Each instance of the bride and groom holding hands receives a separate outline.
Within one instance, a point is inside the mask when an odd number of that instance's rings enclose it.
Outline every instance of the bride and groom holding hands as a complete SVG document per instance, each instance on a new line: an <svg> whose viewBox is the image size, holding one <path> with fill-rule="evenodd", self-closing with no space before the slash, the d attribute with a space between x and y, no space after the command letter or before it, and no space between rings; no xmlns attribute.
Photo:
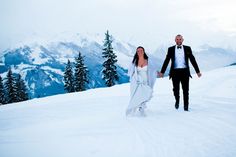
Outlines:
<svg viewBox="0 0 236 157"><path fill-rule="evenodd" d="M129 69L128 74L130 77L130 101L128 106L126 110L126 115L132 115L138 112L141 116L145 116L146 103L151 99L156 78L158 76L162 78L163 77L170 60L171 60L171 65L169 75L170 79L172 79L174 98L175 96L175 108L178 109L179 105L180 95L179 97L180 84L181 82L183 93L184 111L189 111L189 77L191 77L189 66L189 59L196 72L198 77L202 77L197 63L194 56L193 56L191 48L188 46L182 45L184 39L183 39L182 35L178 34L175 38L176 45L169 47L168 51L160 72L158 72L154 65L154 61L149 58L145 52L145 50L142 46L137 47L135 55L134 55L132 63Z"/></svg>

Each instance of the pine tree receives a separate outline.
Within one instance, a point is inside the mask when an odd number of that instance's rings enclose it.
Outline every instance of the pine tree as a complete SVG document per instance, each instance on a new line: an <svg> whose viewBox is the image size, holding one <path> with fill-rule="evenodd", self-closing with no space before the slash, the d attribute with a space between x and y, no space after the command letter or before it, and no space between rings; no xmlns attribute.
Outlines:
<svg viewBox="0 0 236 157"><path fill-rule="evenodd" d="M108 30L105 34L104 46L102 54L103 54L103 58L105 58L105 60L103 64L103 68L104 67L102 71L103 75L103 77L102 77L108 87L115 85L115 81L118 81L119 78L116 69L117 69L116 65L115 65L117 61L117 57L113 51L112 44L112 37L110 36Z"/></svg>
<svg viewBox="0 0 236 157"><path fill-rule="evenodd" d="M10 103L17 102L17 89L16 85L15 78L12 73L11 69L10 68L7 74L6 80L4 85L5 91L6 92L5 99L6 103Z"/></svg>
<svg viewBox="0 0 236 157"><path fill-rule="evenodd" d="M88 84L89 83L88 78L88 70L86 66L84 64L84 58L79 51L79 54L77 58L75 58L75 91L82 91L86 90L86 84Z"/></svg>
<svg viewBox="0 0 236 157"><path fill-rule="evenodd" d="M29 98L27 91L27 88L23 79L22 79L20 74L19 73L16 79L16 86L17 92L16 90L17 94L17 102L28 100Z"/></svg>
<svg viewBox="0 0 236 157"><path fill-rule="evenodd" d="M0 105L1 105L5 103L4 96L4 88L2 78L0 75Z"/></svg>
<svg viewBox="0 0 236 157"><path fill-rule="evenodd" d="M64 74L64 80L65 84L64 85L64 89L69 93L73 92L75 91L74 86L74 79L72 67L70 60L68 60L68 62L66 66L66 68Z"/></svg>

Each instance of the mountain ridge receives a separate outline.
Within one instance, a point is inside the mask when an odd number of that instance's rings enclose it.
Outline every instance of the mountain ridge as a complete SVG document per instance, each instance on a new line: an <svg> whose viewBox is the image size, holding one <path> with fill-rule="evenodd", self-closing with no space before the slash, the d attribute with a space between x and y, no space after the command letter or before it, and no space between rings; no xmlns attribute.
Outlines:
<svg viewBox="0 0 236 157"><path fill-rule="evenodd" d="M103 36L98 34L81 34L79 33L75 34L65 33L57 36L57 37L43 41L26 42L18 47L5 50L0 55L0 72L2 77L4 78L8 69L11 67L13 72L20 73L28 86L31 98L49 96L51 95L65 93L63 85L63 75L66 64L69 58L72 63L79 52L84 56L85 64L89 68L90 82L87 89L94 88L105 87L101 72L104 59L102 58ZM225 66L235 63L236 59L236 53L232 50L227 50L222 48L212 47L206 44L197 49L197 51L193 50L193 52L199 65L201 71L206 71ZM130 43L122 41L113 37L113 41L112 45L117 56L117 60L118 74L120 78L117 84L127 83L129 80L127 73L128 68L135 52L136 47ZM166 54L167 46L165 45L159 47L153 52L147 52L149 56L156 60L157 72L161 67ZM192 65L191 67L192 74L194 72ZM165 75L169 75L167 71Z"/></svg>

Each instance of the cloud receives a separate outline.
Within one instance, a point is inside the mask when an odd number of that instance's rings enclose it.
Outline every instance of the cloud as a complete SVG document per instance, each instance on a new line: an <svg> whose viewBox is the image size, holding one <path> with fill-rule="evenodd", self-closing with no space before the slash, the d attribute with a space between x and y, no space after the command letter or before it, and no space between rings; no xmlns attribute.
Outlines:
<svg viewBox="0 0 236 157"><path fill-rule="evenodd" d="M234 8L236 4L235 0L226 0L222 1L218 0L180 0L176 1L166 0L116 0L114 1L108 0L41 0L1 0L0 11L0 50L8 47L27 38L28 39L34 36L45 36L54 35L66 31L79 32L102 33L109 29L113 35L137 45L143 45L151 49L156 49L154 48L163 43L173 43L173 39L176 34L181 33L185 36L186 42L200 44L204 42L219 43L215 38L220 38L235 37L236 29L236 21L232 20L236 15ZM200 38L204 35L204 39Z"/></svg>

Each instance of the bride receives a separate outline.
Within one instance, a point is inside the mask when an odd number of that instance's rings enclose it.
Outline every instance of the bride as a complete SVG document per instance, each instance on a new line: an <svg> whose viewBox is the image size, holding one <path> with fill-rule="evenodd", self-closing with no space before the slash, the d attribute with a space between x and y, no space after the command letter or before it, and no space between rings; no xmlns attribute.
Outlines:
<svg viewBox="0 0 236 157"><path fill-rule="evenodd" d="M145 114L146 102L150 100L152 96L153 90L153 88L157 75L156 69L154 69L154 65L150 59L145 52L145 50L142 46L138 46L140 47L137 47L135 55L134 55L132 63L129 69L128 74L130 78L130 101L128 106L126 110L126 115L132 115L138 112L141 116L145 116Z"/></svg>

